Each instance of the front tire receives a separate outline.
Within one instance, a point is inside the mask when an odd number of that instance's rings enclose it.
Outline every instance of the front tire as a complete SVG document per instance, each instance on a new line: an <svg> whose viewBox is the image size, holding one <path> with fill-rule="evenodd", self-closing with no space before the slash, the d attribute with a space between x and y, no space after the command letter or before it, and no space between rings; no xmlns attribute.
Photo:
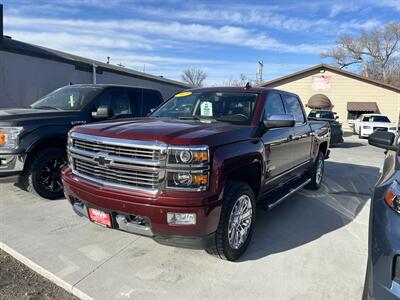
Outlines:
<svg viewBox="0 0 400 300"><path fill-rule="evenodd" d="M319 152L314 165L311 171L311 180L306 186L307 189L313 190L317 190L321 186L323 178L324 172L324 155L320 150Z"/></svg>
<svg viewBox="0 0 400 300"><path fill-rule="evenodd" d="M254 192L248 184L237 181L232 181L227 184L223 201L219 224L215 236L215 242L213 246L205 251L210 254L225 260L234 261L241 257L247 248L253 232L255 223L256 205Z"/></svg>
<svg viewBox="0 0 400 300"><path fill-rule="evenodd" d="M47 149L41 150L30 157L22 174L20 182L23 188L35 195L52 200L59 198L63 196L63 189L61 181L61 169L66 165L67 161L66 153L63 149L56 148Z"/></svg>

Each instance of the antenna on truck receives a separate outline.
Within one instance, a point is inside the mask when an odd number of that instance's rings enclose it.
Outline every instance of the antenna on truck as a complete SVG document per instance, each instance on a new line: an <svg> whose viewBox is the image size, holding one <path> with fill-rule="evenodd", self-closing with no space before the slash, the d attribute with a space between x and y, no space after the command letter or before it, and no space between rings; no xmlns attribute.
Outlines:
<svg viewBox="0 0 400 300"><path fill-rule="evenodd" d="M247 82L244 89L247 90L251 88L252 87L250 83L251 82Z"/></svg>

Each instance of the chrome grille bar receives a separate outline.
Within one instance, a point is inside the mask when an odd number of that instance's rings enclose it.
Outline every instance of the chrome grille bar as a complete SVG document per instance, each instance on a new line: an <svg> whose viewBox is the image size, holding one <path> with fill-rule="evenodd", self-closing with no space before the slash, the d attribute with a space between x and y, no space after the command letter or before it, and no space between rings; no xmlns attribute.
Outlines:
<svg viewBox="0 0 400 300"><path fill-rule="evenodd" d="M90 135L72 132L70 136L71 140L68 147L68 151L73 171L75 174L84 178L101 184L148 192L152 194L157 194L165 178L165 170L167 145L158 142L136 141L117 139Z"/></svg>

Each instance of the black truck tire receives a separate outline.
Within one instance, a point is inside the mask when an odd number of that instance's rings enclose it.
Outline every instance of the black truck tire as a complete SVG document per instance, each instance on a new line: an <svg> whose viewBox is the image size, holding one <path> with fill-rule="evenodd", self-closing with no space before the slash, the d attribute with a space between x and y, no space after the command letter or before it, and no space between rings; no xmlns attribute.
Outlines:
<svg viewBox="0 0 400 300"><path fill-rule="evenodd" d="M317 190L321 186L323 178L324 172L324 155L320 150L319 152L313 167L311 171L311 181L304 187L311 190Z"/></svg>
<svg viewBox="0 0 400 300"><path fill-rule="evenodd" d="M59 148L51 148L40 150L32 155L28 160L20 179L20 183L24 189L38 196L51 200L57 199L63 196L63 188L61 182L61 168L66 165L67 162L66 151Z"/></svg>
<svg viewBox="0 0 400 300"><path fill-rule="evenodd" d="M251 239L255 224L256 204L254 192L250 186L244 182L232 181L227 184L222 205L219 223L215 236L215 241L214 245L206 250L209 254L225 260L234 261L238 259L245 251ZM236 247L231 245L230 232L233 236L233 228L236 224L240 224L240 226L236 226L235 233L238 232L238 227L245 228L247 229L242 232L248 232L246 236L240 239L241 243L236 244ZM243 208L243 212L251 213L250 218L246 218L241 219L237 214L232 214L233 211L238 212L238 206L240 213L241 204L246 202L247 208ZM235 215L237 216L235 220Z"/></svg>

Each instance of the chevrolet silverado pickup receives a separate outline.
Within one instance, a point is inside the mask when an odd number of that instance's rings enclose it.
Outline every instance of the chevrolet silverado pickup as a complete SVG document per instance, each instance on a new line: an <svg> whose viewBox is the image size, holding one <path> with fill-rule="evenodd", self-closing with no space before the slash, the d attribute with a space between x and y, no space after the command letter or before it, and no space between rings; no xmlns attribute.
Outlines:
<svg viewBox="0 0 400 300"><path fill-rule="evenodd" d="M95 84L82 84L63 87L52 92L32 104L30 108L10 109L0 110L0 179L7 181L17 181L21 187L44 198L51 199L61 198L63 194L60 171L67 161L66 151L67 133L73 126L108 119L130 118L146 116L153 109L160 105L163 100L159 91L125 86Z"/></svg>
<svg viewBox="0 0 400 300"><path fill-rule="evenodd" d="M163 104L148 117L136 120L105 122L75 127L69 132L68 147L69 166L63 169L62 174L65 195L77 214L103 226L151 237L163 244L201 249L223 259L236 260L244 253L250 241L255 225L256 205L270 210L300 188L319 189L324 173L324 160L329 155L330 126L324 122L308 122L301 101L297 95L274 89L246 86L247 87L201 88L181 92Z"/></svg>

